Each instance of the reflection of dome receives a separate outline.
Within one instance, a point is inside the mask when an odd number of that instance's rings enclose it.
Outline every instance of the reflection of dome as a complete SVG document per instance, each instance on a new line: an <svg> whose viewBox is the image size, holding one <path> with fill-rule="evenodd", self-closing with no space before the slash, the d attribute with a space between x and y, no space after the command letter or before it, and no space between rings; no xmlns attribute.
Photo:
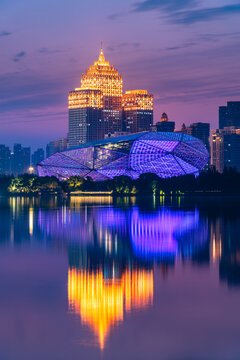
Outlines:
<svg viewBox="0 0 240 360"><path fill-rule="evenodd" d="M198 211L192 212L175 211L164 209L158 212L150 213L141 213L136 209L132 213L131 230L131 240L134 251L138 256L151 257L159 256L164 257L182 255L190 257L194 252L198 251L207 240L207 228L205 224L201 223L199 227L199 215Z"/></svg>
<svg viewBox="0 0 240 360"><path fill-rule="evenodd" d="M42 230L47 233L50 237L57 237L64 240L68 243L76 242L80 244L97 244L103 250L105 255L110 254L120 258L124 253L126 258L133 257L142 257L146 258L161 257L174 257L179 256L190 257L201 249L206 244L208 232L207 223L200 217L198 211L187 211L171 210L167 208L161 208L157 211L151 212L142 212L136 207L125 209L110 207L96 207L89 208L87 212L82 208L77 211L74 209L66 211L62 210L57 210L57 216L56 212L46 213L42 210L39 215L39 224Z"/></svg>
<svg viewBox="0 0 240 360"><path fill-rule="evenodd" d="M102 271L95 272L79 271L76 269L70 269L68 275L68 297L70 310L81 316L82 323L89 325L94 331L98 338L101 349L104 349L105 340L111 328L124 319L124 313L137 308L143 308L151 304L153 300L153 271L137 270L126 270L120 279L116 279L105 281Z"/></svg>

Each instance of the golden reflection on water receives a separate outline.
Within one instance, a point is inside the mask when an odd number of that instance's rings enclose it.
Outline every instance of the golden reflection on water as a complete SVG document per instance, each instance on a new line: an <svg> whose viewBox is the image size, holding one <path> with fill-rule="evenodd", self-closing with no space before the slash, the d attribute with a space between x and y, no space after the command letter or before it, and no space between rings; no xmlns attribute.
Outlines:
<svg viewBox="0 0 240 360"><path fill-rule="evenodd" d="M104 350L105 341L111 329L115 325L124 320L124 312L128 312L134 309L139 309L151 305L153 301L153 270L147 270L137 269L132 271L127 269L122 275L120 279L104 280L103 271L91 272L74 268L68 270L68 294L69 310L81 316L82 323L90 326L98 338L100 348Z"/></svg>

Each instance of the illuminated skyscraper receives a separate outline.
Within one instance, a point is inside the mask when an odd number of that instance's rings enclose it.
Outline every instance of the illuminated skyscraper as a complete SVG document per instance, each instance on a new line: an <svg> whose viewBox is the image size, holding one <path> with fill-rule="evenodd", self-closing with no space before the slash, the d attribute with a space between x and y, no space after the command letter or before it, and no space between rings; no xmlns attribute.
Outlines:
<svg viewBox="0 0 240 360"><path fill-rule="evenodd" d="M124 124L124 129L128 132L133 133L145 131L149 131L153 123L153 94L148 94L147 90L133 90L131 91L127 91L123 96L123 102Z"/></svg>
<svg viewBox="0 0 240 360"><path fill-rule="evenodd" d="M101 50L98 61L95 61L85 73L81 76L81 87L77 88L69 93L69 147L77 146L80 144L93 140L98 140L104 137L104 134L112 133L122 130L122 77L114 67L107 61L105 59L102 49Z"/></svg>

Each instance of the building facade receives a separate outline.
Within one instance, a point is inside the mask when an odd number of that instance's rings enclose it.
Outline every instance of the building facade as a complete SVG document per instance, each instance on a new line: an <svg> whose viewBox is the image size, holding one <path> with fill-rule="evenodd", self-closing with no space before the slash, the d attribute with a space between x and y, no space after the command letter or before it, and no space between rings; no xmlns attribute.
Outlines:
<svg viewBox="0 0 240 360"><path fill-rule="evenodd" d="M211 165L215 167L216 170L220 173L222 173L224 169L224 154L223 135L221 131L222 130L217 129L211 131Z"/></svg>
<svg viewBox="0 0 240 360"><path fill-rule="evenodd" d="M126 91L123 97L122 103L123 105L123 129L127 132L131 133L135 133L145 131L149 131L153 124L153 94L148 94L147 90L133 90L131 91Z"/></svg>
<svg viewBox="0 0 240 360"><path fill-rule="evenodd" d="M186 134L180 133L143 132L121 137L101 140L84 144L76 148L55 154L41 162L38 166L38 172L40 176L55 176L62 180L75 175L83 177L90 177L96 181L101 181L114 178L116 176L125 175L135 179L144 173L154 173L163 178L192 174L197 175L204 167L209 159L209 154L205 146L202 141Z"/></svg>
<svg viewBox="0 0 240 360"><path fill-rule="evenodd" d="M81 87L77 88L69 93L69 148L74 147L87 142L104 138L104 134L110 134L122 130L122 77L114 67L107 61L105 59L102 49L97 62L96 60L85 73L81 76Z"/></svg>
<svg viewBox="0 0 240 360"><path fill-rule="evenodd" d="M29 147L22 147L22 145L20 144L15 144L14 147L12 156L11 160L12 164L11 163L12 168L12 172L15 176L27 173L30 166L31 152L31 148Z"/></svg>
<svg viewBox="0 0 240 360"><path fill-rule="evenodd" d="M47 144L46 151L46 157L48 157L52 155L57 152L62 151L66 149L67 149L68 143L68 139L66 138L61 138L58 140L52 141Z"/></svg>
<svg viewBox="0 0 240 360"><path fill-rule="evenodd" d="M38 149L34 152L33 152L31 160L31 164L35 169L37 164L44 160L44 149L40 148Z"/></svg>
<svg viewBox="0 0 240 360"><path fill-rule="evenodd" d="M227 106L220 106L219 109L219 129L224 129L224 127L229 127L233 126L236 128L240 128L240 101L230 101L232 102L227 102Z"/></svg>
<svg viewBox="0 0 240 360"><path fill-rule="evenodd" d="M7 175L11 174L11 152L9 148L4 145L0 145L0 175Z"/></svg>
<svg viewBox="0 0 240 360"><path fill-rule="evenodd" d="M223 129L211 130L211 165L215 167L218 172L222 173L224 170L224 168L234 168L240 172L240 129L236 129L232 126L233 127L226 127Z"/></svg>

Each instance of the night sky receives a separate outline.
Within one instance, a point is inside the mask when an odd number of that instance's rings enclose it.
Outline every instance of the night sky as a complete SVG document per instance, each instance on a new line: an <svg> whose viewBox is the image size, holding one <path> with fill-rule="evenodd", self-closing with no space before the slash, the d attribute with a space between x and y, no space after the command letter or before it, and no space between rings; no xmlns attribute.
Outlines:
<svg viewBox="0 0 240 360"><path fill-rule="evenodd" d="M16 142L32 146L33 150L38 146L45 146L47 142L66 135L68 124L67 99L69 91L80 86L81 75L98 57L102 39L105 57L123 74L124 90L142 88L154 93L155 101L155 123L159 118L164 110L175 123L178 130L184 121L187 126L192 122L202 121L211 123L212 128L216 128L218 123L218 105L225 105L227 100L240 100L240 1L228 0L147 0L143 1L129 0L114 1L110 0L0 0L0 144L11 145Z"/></svg>

